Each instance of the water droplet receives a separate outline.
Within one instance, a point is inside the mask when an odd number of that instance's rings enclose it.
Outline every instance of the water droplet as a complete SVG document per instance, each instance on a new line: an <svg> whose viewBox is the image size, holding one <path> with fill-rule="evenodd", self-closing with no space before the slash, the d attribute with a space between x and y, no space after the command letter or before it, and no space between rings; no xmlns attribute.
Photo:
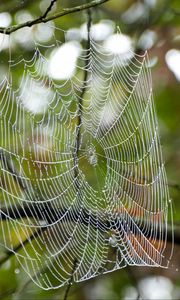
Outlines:
<svg viewBox="0 0 180 300"><path fill-rule="evenodd" d="M17 268L14 270L15 274L19 274L20 272L21 271Z"/></svg>

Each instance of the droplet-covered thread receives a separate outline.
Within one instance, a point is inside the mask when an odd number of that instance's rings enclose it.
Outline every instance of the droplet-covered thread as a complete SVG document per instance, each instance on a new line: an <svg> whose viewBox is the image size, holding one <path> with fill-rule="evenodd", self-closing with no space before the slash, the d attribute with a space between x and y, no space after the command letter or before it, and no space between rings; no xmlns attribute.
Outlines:
<svg viewBox="0 0 180 300"><path fill-rule="evenodd" d="M76 261L73 279L78 282L129 265L166 266L168 259L165 254L167 241L167 223L170 203L166 176L159 139L157 121L152 92L151 76L148 64L148 56L131 53L127 61L119 55L109 52L91 38L89 52L82 50L77 63L76 72L73 77L62 82L57 83L45 73L44 66L48 61L41 52L41 48L36 45L32 59L10 62L10 80L5 78L0 85L1 159L1 215L5 221L1 221L1 244L13 252L13 235L22 246L21 251L14 253L22 267L31 277L37 285L45 289L55 288L67 284L72 275L73 266ZM44 94L47 104L47 109L43 108L37 113L30 111L24 99L34 96L34 90L40 91L40 88L44 89ZM80 141L78 156L74 161L74 153L77 121L79 114L79 92L84 84L86 88L81 108ZM16 69L23 65L24 70L19 87L16 86L14 76ZM87 81L83 81L79 73L83 72L86 60L89 60ZM29 239L28 248L22 241ZM49 45L49 49L54 49L54 45Z"/></svg>

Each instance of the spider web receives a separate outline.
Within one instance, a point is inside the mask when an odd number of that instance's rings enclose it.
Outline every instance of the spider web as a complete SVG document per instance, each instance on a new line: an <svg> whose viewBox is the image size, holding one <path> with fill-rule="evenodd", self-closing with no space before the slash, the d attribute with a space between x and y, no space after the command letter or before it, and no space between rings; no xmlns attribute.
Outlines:
<svg viewBox="0 0 180 300"><path fill-rule="evenodd" d="M63 81L55 81L46 73L48 62L49 52L61 45L61 41L54 36L54 42L42 46L35 41L32 58L14 58L10 56L8 76L4 77L0 85L1 159L1 195L1 244L14 253L19 263L37 285L44 289L56 288L67 284L73 275L73 280L77 282L130 265L161 266L167 267L171 254L167 255L167 224L168 216L171 212L171 205L159 138L158 127L153 98L151 76L147 52L142 55L129 52L126 58L106 50L102 44L94 41L90 34L90 49L82 49L76 65L76 71L72 77ZM42 97L48 106L37 113L28 108L36 90L36 98ZM24 71L17 85L16 75L22 67ZM65 35L63 31L56 28L59 37Z"/></svg>

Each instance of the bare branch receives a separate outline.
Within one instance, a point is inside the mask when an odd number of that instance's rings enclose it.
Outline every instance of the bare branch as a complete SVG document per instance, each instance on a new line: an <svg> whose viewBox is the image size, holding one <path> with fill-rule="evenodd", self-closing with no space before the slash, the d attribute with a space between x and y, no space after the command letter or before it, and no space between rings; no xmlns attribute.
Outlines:
<svg viewBox="0 0 180 300"><path fill-rule="evenodd" d="M71 275L67 288L65 292L64 299L62 300L67 300L68 298L68 297L70 290L71 287L73 282L73 276L77 266L77 262L78 263L76 259L74 261L73 268L71 274Z"/></svg>
<svg viewBox="0 0 180 300"><path fill-rule="evenodd" d="M34 240L34 239L39 237L47 228L45 227L41 227L43 228L40 228L31 235L30 235L23 241L16 246L10 251L11 250L6 251L6 255L1 258L0 261L0 267L9 259L23 247L24 247L31 241L29 240Z"/></svg>
<svg viewBox="0 0 180 300"><path fill-rule="evenodd" d="M42 220L47 222L47 226L42 226L25 240L14 248L12 251L7 251L5 256L0 260L0 266L23 247L27 244L32 240L40 235L47 230L49 222L53 222L52 218L51 221L47 216L49 211L44 211L45 220L42 216L42 214L37 215L39 221ZM12 209L0 209L0 220L17 219L31 217L29 218L35 217L31 210L36 210L37 213L36 208L32 206L31 208L29 207L17 207ZM108 220L104 220L99 216L97 223L97 216L94 216L87 211L84 210L82 213L84 218L81 218L81 222L85 225L89 226L89 220L91 226L94 227L94 226L100 230L104 231L104 229L108 230L116 229L116 226L113 226L113 224L110 224ZM180 226L174 226L174 233L172 233L172 227L168 225L167 230L167 242L171 243L173 239L175 244L180 245ZM58 217L64 213L67 213L67 209L61 209L58 213L51 208L51 215L54 215L56 222ZM66 221L69 222L73 221L70 215L67 215ZM72 216L78 216L78 211L74 209ZM141 223L142 228L147 225L145 221ZM146 234L146 238L150 238L151 233ZM167 229L165 228L161 228L161 233ZM157 240L161 237L157 236ZM116 219L113 223L116 224Z"/></svg>
<svg viewBox="0 0 180 300"><path fill-rule="evenodd" d="M51 3L50 4L43 15L40 17L43 22L43 18L44 20L52 9L54 5L57 0L51 0Z"/></svg>
<svg viewBox="0 0 180 300"><path fill-rule="evenodd" d="M86 63L84 67L84 75L83 84L80 95L79 94L78 109L78 114L76 130L76 134L75 139L76 137L74 152L74 158L75 176L77 188L79 191L79 183L78 183L77 179L79 172L77 166L78 157L80 144L81 127L82 123L82 112L83 98L86 91L87 85L86 87L88 75L88 66L90 61L89 60L91 59L87 59ZM88 35L86 49L87 53L87 57L89 57L90 41L90 33L92 21L91 11L89 8L87 13L88 17L87 24L87 31Z"/></svg>
<svg viewBox="0 0 180 300"><path fill-rule="evenodd" d="M50 21L64 16L70 14L88 9L95 7L108 1L110 0L94 0L92 2L78 6L71 8L63 9L63 11L47 17L47 15L51 9L52 7L52 3L43 15L32 21L28 21L24 23L8 27L4 28L5 27L0 27L0 33L6 34L8 35L22 28L27 27L31 27L36 24L42 23L46 23ZM54 4L55 0L54 3L52 0L53 4Z"/></svg>

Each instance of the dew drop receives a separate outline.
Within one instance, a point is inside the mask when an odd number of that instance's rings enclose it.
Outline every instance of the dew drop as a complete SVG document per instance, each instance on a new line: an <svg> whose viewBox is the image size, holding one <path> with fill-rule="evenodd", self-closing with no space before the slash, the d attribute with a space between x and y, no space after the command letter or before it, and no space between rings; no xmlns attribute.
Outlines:
<svg viewBox="0 0 180 300"><path fill-rule="evenodd" d="M14 270L15 274L19 274L20 272L21 271L17 268Z"/></svg>

